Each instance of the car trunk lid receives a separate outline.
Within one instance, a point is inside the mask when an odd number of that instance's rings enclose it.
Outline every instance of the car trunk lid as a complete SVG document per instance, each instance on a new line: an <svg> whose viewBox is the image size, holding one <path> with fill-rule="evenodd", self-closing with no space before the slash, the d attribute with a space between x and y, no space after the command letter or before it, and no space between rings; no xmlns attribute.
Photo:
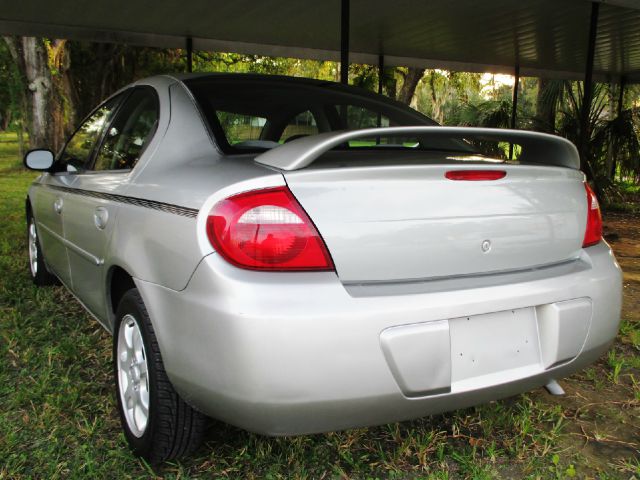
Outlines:
<svg viewBox="0 0 640 480"><path fill-rule="evenodd" d="M580 254L586 223L586 204L582 173L577 170L555 166L494 164L459 161L456 157L440 155L440 161L419 161L415 155L407 163L373 161L367 162L350 161L340 152L331 152L328 162L318 162L306 168L282 172L289 188L309 215L326 243L341 281L349 283L406 281L492 273L528 269L574 259ZM468 181L447 178L448 172L504 171L504 178Z"/></svg>

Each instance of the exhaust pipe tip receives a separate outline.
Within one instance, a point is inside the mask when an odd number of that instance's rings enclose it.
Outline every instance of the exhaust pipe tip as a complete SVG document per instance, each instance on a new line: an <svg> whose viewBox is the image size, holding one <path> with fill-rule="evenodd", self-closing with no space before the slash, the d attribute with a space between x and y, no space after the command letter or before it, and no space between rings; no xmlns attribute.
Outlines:
<svg viewBox="0 0 640 480"><path fill-rule="evenodd" d="M558 382L554 379L551 379L545 386L545 388L549 394L556 396L566 395L565 394L565 392Z"/></svg>

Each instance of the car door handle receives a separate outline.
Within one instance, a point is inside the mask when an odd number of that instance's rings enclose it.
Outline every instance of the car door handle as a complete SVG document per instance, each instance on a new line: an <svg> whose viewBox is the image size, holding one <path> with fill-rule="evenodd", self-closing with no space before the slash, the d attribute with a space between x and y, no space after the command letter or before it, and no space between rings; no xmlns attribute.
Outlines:
<svg viewBox="0 0 640 480"><path fill-rule="evenodd" d="M109 218L109 214L107 209L103 207L97 207L94 212L94 223L97 229L103 230L106 226Z"/></svg>
<svg viewBox="0 0 640 480"><path fill-rule="evenodd" d="M57 214L61 214L63 209L63 202L62 198L57 198L54 203L53 206L54 210Z"/></svg>

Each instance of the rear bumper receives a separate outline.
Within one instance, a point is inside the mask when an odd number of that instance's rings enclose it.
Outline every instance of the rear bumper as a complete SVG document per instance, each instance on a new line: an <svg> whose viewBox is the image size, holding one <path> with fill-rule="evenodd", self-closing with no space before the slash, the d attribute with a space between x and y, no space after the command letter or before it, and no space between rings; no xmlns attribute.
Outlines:
<svg viewBox="0 0 640 480"><path fill-rule="evenodd" d="M333 273L272 273L243 271L230 266L214 253L200 263L185 290L178 292L142 281L136 281L152 318L169 378L186 400L209 415L248 430L271 435L303 434L399 421L469 406L529 390L588 365L604 352L617 334L621 305L621 271L605 242L585 250L579 263L522 275L498 276L476 280L446 280L421 284L345 288ZM494 342L496 354L490 359L485 352L463 352L477 354L481 375L453 358L459 345L473 346L472 340L464 339L465 334L481 336L480 342ZM493 326L510 325L492 312L520 313L530 333L520 335L520 329L498 328L496 332L471 331L460 322L468 316L478 322L489 317ZM573 336L566 328L571 320L585 329L573 353L564 351ZM573 316L555 315L549 305L576 299ZM518 345L537 341L527 355L537 359L532 365ZM587 307L591 317L581 322ZM408 344L396 339L409 338Z"/></svg>

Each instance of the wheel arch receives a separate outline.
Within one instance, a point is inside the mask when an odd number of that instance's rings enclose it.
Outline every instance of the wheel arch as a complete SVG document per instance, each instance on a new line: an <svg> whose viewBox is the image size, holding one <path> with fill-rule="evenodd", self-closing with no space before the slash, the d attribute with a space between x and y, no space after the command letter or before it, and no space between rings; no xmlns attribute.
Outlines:
<svg viewBox="0 0 640 480"><path fill-rule="evenodd" d="M118 265L112 265L108 271L106 279L106 286L107 306L112 329L115 322L115 314L121 299L128 290L136 287L133 277L126 269Z"/></svg>
<svg viewBox="0 0 640 480"><path fill-rule="evenodd" d="M31 201L28 195L25 198L25 214L27 219L31 217L33 214L33 210L31 205Z"/></svg>

